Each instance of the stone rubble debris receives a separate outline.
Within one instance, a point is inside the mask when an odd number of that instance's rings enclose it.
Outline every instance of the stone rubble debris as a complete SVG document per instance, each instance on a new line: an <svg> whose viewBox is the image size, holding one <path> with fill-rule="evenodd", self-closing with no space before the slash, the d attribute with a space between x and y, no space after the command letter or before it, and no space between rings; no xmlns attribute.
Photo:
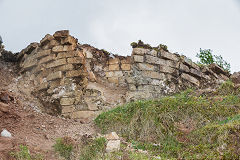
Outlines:
<svg viewBox="0 0 240 160"><path fill-rule="evenodd" d="M1 136L4 137L11 138L12 136L12 134L8 131L5 129L1 132Z"/></svg>

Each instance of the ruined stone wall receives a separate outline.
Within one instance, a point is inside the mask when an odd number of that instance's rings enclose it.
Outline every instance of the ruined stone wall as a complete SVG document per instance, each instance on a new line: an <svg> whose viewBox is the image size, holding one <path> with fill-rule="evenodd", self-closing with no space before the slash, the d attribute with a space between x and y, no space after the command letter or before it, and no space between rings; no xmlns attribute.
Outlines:
<svg viewBox="0 0 240 160"><path fill-rule="evenodd" d="M168 94L175 93L187 88L192 87L203 88L208 86L219 81L228 79L227 74L223 69L214 64L208 67L201 68L196 64L186 57L171 53L170 52L160 48L158 49L133 48L132 57L132 65L131 76L127 80L129 92L128 90L127 100L129 101L132 100L150 98L157 98ZM214 68L216 73L213 72Z"/></svg>
<svg viewBox="0 0 240 160"><path fill-rule="evenodd" d="M158 98L164 95L175 93L189 87L205 88L214 83L218 83L229 78L229 74L215 64L201 68L186 57L171 53L161 48L147 48L135 46L131 56L123 56L113 55L103 50L97 49L89 45L80 45L74 37L70 36L68 31L58 31L53 36L48 34L38 43L32 43L18 55L19 67L22 74L33 82L35 90L32 92L41 102L44 106L45 111L51 114L60 114L66 117L88 119L93 117L103 110L108 109L112 106L134 100L143 99L149 99Z"/></svg>
<svg viewBox="0 0 240 160"><path fill-rule="evenodd" d="M83 52L86 56L86 66L89 73L89 80L95 82L95 81L104 83L107 85L108 83L113 84L117 86L127 87L126 78L127 77L128 77L131 70L131 57L129 56L125 57L121 56L113 55L102 50L99 50L91 46L87 45L83 45L79 47L84 50L83 51Z"/></svg>
<svg viewBox="0 0 240 160"><path fill-rule="evenodd" d="M60 31L62 32L57 32L53 35L46 35L39 43L33 43L31 44L19 54L20 64L20 72L29 77L33 82L35 86L35 90L33 92L41 101L45 107L45 111L52 114L61 114L65 116L69 116L69 113L75 113L70 116L77 117L78 111L82 111L82 96L88 82L87 77L87 71L85 65L85 59L83 53L81 49L77 48L77 41L74 37L70 36L68 31Z"/></svg>

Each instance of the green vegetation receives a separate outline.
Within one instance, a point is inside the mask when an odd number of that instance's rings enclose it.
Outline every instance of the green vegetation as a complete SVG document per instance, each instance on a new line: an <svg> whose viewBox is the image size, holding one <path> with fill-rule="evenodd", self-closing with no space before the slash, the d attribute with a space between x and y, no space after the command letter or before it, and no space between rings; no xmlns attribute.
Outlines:
<svg viewBox="0 0 240 160"><path fill-rule="evenodd" d="M96 159L96 160L100 159L104 157L106 143L106 139L102 137L101 138L97 138L90 142L88 142L88 144L84 146L83 147L80 157L80 160L92 160Z"/></svg>
<svg viewBox="0 0 240 160"><path fill-rule="evenodd" d="M149 49L153 49L157 51L161 50L161 49L168 52L168 47L166 45L162 44L158 45L157 47L153 47L149 44L145 44L143 41L139 40L138 42L132 42L131 44L132 48L142 48Z"/></svg>
<svg viewBox="0 0 240 160"><path fill-rule="evenodd" d="M69 160L71 156L73 149L73 144L71 139L67 137L63 137L65 138L60 138L56 140L56 144L54 146L55 151L59 153L60 155L61 156L65 158L67 160Z"/></svg>
<svg viewBox="0 0 240 160"><path fill-rule="evenodd" d="M40 154L32 155L31 155L29 150L27 146L21 145L19 147L20 151L16 152L12 152L11 151L10 156L18 160L43 160L43 158Z"/></svg>
<svg viewBox="0 0 240 160"><path fill-rule="evenodd" d="M200 51L197 55L197 56L200 60L199 64L206 65L208 65L214 63L218 64L220 67L229 72L230 72L230 68L231 68L229 63L225 61L222 57L222 56L213 55L212 52L212 50L208 49L201 49L200 47Z"/></svg>
<svg viewBox="0 0 240 160"><path fill-rule="evenodd" d="M195 91L190 89L176 95L166 97L156 100L139 101L126 104L104 113L100 114L95 120L96 125L105 133L111 131L117 131L127 141L132 143L134 148L137 149L147 150L152 156L160 156L163 160L164 158L171 159L239 159L240 144L236 142L239 141L240 127L240 99L238 90L234 88L233 82L226 81L228 82L222 84L217 91L208 95L199 95L195 93Z"/></svg>

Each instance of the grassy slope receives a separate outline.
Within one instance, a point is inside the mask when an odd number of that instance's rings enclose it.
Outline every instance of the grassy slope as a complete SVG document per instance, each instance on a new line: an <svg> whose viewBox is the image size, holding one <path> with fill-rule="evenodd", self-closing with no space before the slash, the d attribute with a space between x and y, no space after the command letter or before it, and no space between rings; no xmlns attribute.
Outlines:
<svg viewBox="0 0 240 160"><path fill-rule="evenodd" d="M134 142L137 147L149 151L153 155L171 159L177 158L194 159L239 159L238 155L240 154L240 144L235 142L240 141L240 104L239 91L235 90L233 84L230 82L226 82L216 92L211 95L196 95L193 90L188 90L173 96L165 97L158 100L139 101L120 106L110 111L100 114L95 120L96 125L104 132L116 131L129 142Z"/></svg>

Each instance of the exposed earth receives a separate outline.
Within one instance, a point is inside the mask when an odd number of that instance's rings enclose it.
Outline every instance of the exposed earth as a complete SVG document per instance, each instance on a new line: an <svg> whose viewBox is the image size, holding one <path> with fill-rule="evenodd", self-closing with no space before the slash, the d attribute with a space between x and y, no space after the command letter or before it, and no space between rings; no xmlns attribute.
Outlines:
<svg viewBox="0 0 240 160"><path fill-rule="evenodd" d="M51 160L58 159L59 156L54 152L53 146L55 142L56 138L65 137L70 137L77 141L84 135L91 135L95 134L95 130L92 123L82 124L81 121L62 118L53 116L40 112L39 109L33 107L30 102L35 101L33 97L27 95L18 88L23 88L27 89L27 86L14 86L19 89L15 89L13 87L15 82L19 75L18 75L13 72L16 68L12 63L0 61L0 130L7 129L11 133L13 137L11 138L0 137L0 159L6 160L11 158L8 153L19 149L19 144L27 145L30 151L34 153L40 153L41 155L45 155L45 159Z"/></svg>

